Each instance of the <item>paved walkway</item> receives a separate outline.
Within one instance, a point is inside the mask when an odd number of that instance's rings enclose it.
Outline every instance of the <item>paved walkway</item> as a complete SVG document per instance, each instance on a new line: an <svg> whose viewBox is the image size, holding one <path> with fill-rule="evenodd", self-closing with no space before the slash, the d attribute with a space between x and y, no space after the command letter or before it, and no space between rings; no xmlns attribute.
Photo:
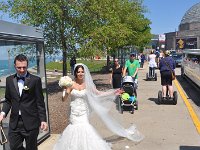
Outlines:
<svg viewBox="0 0 200 150"><path fill-rule="evenodd" d="M134 123L137 127L139 131L145 135L144 140L139 143L137 143L121 138L117 137L107 130L105 126L99 121L97 121L99 117L93 116L91 122L95 123L95 127L102 137L108 141L112 143L112 150L123 150L127 149L134 150L139 150L137 149L146 150L200 150L200 137L195 127L185 104L182 98L178 92L178 101L177 105L164 104L158 105L156 103L157 99L158 91L161 90L159 70L156 70L158 77L158 81L146 81L146 74L148 70L147 64L144 69L140 69L139 74L138 100L139 104L139 110L135 111L133 115L128 112L125 112L119 115L120 119L124 120L123 124L127 127ZM52 150L53 146L60 135L52 134L49 138L40 145L39 146L39 150ZM174 83L174 89L177 90L177 89Z"/></svg>
<svg viewBox="0 0 200 150"><path fill-rule="evenodd" d="M41 144L39 145L38 150L52 150L53 146L57 140L59 136L59 134L51 134L51 136Z"/></svg>

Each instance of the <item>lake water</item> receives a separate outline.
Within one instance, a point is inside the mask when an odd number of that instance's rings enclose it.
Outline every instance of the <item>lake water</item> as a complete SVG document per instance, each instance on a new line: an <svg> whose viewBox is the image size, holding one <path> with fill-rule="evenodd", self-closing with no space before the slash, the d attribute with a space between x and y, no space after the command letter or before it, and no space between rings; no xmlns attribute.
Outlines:
<svg viewBox="0 0 200 150"><path fill-rule="evenodd" d="M11 61L7 60L0 60L0 76L3 76L15 73L16 72L14 66L14 60L9 60ZM28 67L30 68L36 66L36 61L29 61L29 65ZM53 61L53 59L47 58L46 61L46 63Z"/></svg>

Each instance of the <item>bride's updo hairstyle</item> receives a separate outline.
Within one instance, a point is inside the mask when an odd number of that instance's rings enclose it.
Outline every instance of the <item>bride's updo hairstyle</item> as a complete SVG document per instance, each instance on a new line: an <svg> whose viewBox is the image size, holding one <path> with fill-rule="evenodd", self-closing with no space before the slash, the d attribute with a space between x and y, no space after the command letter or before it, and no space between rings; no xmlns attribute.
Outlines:
<svg viewBox="0 0 200 150"><path fill-rule="evenodd" d="M84 70L84 67L81 65L77 65L74 70L74 75L76 79L77 77L78 69L81 68Z"/></svg>

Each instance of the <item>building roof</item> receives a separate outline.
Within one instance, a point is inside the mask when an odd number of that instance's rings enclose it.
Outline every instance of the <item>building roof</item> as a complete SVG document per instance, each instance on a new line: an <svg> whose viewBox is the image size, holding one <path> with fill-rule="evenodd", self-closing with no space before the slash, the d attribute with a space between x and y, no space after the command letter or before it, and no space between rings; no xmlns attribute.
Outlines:
<svg viewBox="0 0 200 150"><path fill-rule="evenodd" d="M182 19L180 24L192 23L196 22L200 22L200 2L194 5L187 11L186 12Z"/></svg>
<svg viewBox="0 0 200 150"><path fill-rule="evenodd" d="M1 20L0 21L0 38L3 39L16 39L25 40L29 40L34 41L32 40L38 41L42 41L44 40L43 35L43 33L41 29L34 27L24 25L20 24L13 23Z"/></svg>

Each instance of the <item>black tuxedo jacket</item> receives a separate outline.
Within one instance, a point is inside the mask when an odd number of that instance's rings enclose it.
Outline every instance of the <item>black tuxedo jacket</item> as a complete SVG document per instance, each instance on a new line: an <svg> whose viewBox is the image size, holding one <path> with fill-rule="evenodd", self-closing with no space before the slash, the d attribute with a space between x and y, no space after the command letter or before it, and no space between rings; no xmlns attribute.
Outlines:
<svg viewBox="0 0 200 150"><path fill-rule="evenodd" d="M26 130L30 130L35 129L39 127L42 121L46 121L46 112L43 93L42 90L41 78L38 77L31 74L27 73L27 77L25 79L24 86L27 87L22 90L22 93L20 97L17 79L17 75L12 75L6 78L6 86L5 97L6 101L3 106L2 111L6 113L6 117L11 108L10 120L9 125L10 128L15 129L17 125L19 116L19 110L21 110L21 116L24 123L24 126Z"/></svg>

